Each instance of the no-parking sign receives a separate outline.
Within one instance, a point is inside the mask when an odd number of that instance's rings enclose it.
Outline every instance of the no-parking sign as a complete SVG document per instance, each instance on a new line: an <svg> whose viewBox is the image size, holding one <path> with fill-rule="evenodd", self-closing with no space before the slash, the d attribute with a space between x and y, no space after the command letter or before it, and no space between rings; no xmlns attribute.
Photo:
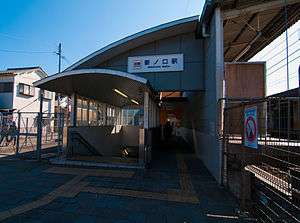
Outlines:
<svg viewBox="0 0 300 223"><path fill-rule="evenodd" d="M244 112L244 145L247 147L258 149L258 135L257 116L257 107L249 107L251 108L246 108Z"/></svg>

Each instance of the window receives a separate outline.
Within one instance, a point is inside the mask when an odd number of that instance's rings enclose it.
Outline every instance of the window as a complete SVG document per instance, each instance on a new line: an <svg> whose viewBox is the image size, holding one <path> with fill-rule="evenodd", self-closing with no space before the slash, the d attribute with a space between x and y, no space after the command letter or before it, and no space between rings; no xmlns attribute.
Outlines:
<svg viewBox="0 0 300 223"><path fill-rule="evenodd" d="M97 104L96 102L91 100L90 102L89 109L89 125L93 126L97 126L98 125L97 118Z"/></svg>
<svg viewBox="0 0 300 223"><path fill-rule="evenodd" d="M34 96L35 94L35 89L34 87L27 84L21 83L19 83L19 94L29 96Z"/></svg>
<svg viewBox="0 0 300 223"><path fill-rule="evenodd" d="M88 100L84 98L82 98L81 102L82 102L81 106L82 116L81 122L83 126L87 126L88 124Z"/></svg>
<svg viewBox="0 0 300 223"><path fill-rule="evenodd" d="M143 125L143 109L133 109L127 108L122 110L122 125L131 125L136 126Z"/></svg>
<svg viewBox="0 0 300 223"><path fill-rule="evenodd" d="M4 93L13 92L13 82L2 82L4 83L0 83L0 93Z"/></svg>
<svg viewBox="0 0 300 223"><path fill-rule="evenodd" d="M106 121L106 105L104 104L98 103L97 110L97 119L98 125L105 125Z"/></svg>
<svg viewBox="0 0 300 223"><path fill-rule="evenodd" d="M45 90L44 91L44 99L47 99L52 100L53 94L52 96L52 92Z"/></svg>

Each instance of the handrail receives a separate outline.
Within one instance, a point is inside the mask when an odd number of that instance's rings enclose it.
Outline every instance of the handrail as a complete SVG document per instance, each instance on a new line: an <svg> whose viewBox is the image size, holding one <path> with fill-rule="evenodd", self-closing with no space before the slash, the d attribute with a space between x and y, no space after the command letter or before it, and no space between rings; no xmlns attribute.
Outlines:
<svg viewBox="0 0 300 223"><path fill-rule="evenodd" d="M88 151L94 155L98 155L103 156L96 148L95 150L95 147L88 142L80 133L76 131L72 131L71 134L72 139L75 139L74 135L76 135L77 138L75 138L81 142L79 143L82 143L88 150Z"/></svg>

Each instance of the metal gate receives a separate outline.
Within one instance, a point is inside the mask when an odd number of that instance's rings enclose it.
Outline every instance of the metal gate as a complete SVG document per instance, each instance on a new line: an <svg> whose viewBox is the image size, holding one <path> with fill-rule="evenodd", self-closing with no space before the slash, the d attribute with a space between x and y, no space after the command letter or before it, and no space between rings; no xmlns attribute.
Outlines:
<svg viewBox="0 0 300 223"><path fill-rule="evenodd" d="M37 159L46 158L52 156L56 156L62 153L64 133L63 129L65 124L64 115L61 113L42 113L41 119L38 112L19 112L17 113L0 113L0 153L1 157L12 157L16 156L20 158L29 159Z"/></svg>
<svg viewBox="0 0 300 223"><path fill-rule="evenodd" d="M223 183L235 196L240 202L241 206L244 210L248 210L261 222L300 222L300 125L299 98L276 98L270 97L253 100L223 100L222 103L223 108L222 123L220 130L221 138L223 146ZM245 126L244 113L246 108L255 107L257 111L257 115L258 149L244 147L244 137Z"/></svg>

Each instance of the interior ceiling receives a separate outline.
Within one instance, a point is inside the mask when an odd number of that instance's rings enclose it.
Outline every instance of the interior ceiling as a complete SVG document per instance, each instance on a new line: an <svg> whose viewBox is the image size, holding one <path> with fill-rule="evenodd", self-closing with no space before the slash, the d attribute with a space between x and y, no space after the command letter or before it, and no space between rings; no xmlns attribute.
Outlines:
<svg viewBox="0 0 300 223"><path fill-rule="evenodd" d="M247 61L285 31L285 13L284 0L280 1L270 0L225 0L222 5L224 20L223 26L224 28L224 58L225 62ZM288 28L300 19L300 0L296 1L287 1Z"/></svg>

